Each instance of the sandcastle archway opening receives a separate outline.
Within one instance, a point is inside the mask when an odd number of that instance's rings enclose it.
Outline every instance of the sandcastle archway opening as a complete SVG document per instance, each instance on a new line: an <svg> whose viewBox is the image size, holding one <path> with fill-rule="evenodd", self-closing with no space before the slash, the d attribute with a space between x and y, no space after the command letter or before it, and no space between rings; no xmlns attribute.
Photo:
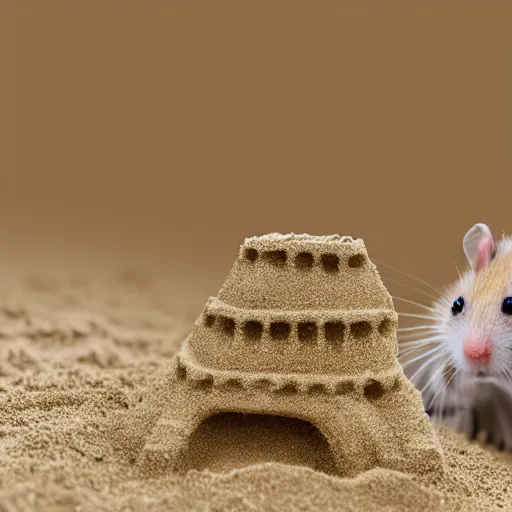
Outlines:
<svg viewBox="0 0 512 512"><path fill-rule="evenodd" d="M296 466L304 466L329 474L339 474L334 457L326 438L315 426L304 420L286 416L278 416L262 414L252 414L233 412L221 412L208 417L199 426L192 435L182 462L186 470L194 469L199 470L226 471L260 463L274 462Z"/></svg>

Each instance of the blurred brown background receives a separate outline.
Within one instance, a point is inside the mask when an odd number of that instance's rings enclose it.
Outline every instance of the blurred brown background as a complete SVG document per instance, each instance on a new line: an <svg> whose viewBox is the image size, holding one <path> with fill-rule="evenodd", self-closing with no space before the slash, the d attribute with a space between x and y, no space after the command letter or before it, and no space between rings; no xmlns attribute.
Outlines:
<svg viewBox="0 0 512 512"><path fill-rule="evenodd" d="M1 173L0 242L7 259L38 263L73 261L85 266L131 261L157 266L175 280L180 305L196 314L208 295L217 293L245 236L272 231L320 234L341 233L364 238L371 256L440 287L457 277L452 260L463 263L461 243L464 233L475 222L487 222L496 233L512 230L510 183L512 166L512 3L504 1L471 2L405 2L268 0L253 1L99 1L77 2L47 0L1 4L0 164Z"/></svg>

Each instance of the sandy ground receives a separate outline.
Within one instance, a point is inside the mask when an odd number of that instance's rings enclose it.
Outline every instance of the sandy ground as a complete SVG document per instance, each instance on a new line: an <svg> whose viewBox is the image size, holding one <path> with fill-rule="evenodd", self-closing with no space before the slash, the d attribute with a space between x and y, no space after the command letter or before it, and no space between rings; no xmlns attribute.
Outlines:
<svg viewBox="0 0 512 512"><path fill-rule="evenodd" d="M380 510L512 510L512 468L504 456L487 451L455 434L443 430L439 432L450 472L440 481L377 469L352 480L337 478L301 465L301 454L294 452L298 440L287 441L286 424L282 424L275 440L284 452L290 447L288 464L272 462L247 466L255 452L241 448L240 454L249 453L247 461L226 455L237 444L248 443L244 436L232 437L228 425L206 424L203 433L213 450L204 460L218 460L214 471L193 468L186 476L167 476L156 479L141 478L133 467L117 458L108 440L110 418L116 414L129 414L160 369L168 363L191 326L190 318L200 312L189 312L186 318L175 313L173 305L180 292L169 281L138 268L103 269L99 271L57 268L41 270L17 269L8 265L2 268L2 285L0 292L0 511L80 511L199 510L203 511L246 510L344 510L357 511ZM314 439L300 443L306 461L308 450L318 450L322 442Z"/></svg>

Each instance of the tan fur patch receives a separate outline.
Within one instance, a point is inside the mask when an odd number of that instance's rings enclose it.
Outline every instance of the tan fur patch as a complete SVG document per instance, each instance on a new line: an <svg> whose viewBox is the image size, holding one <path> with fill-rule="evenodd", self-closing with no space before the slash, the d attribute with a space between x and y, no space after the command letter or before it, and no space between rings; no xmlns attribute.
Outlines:
<svg viewBox="0 0 512 512"><path fill-rule="evenodd" d="M501 295L505 293L511 276L512 268L512 253L509 253L497 258L484 270L476 274L473 289L470 298L472 303L477 305L473 310L473 321L477 323L483 322L485 326L485 314L489 311L493 311L493 308L486 308L486 303L495 299L497 295Z"/></svg>

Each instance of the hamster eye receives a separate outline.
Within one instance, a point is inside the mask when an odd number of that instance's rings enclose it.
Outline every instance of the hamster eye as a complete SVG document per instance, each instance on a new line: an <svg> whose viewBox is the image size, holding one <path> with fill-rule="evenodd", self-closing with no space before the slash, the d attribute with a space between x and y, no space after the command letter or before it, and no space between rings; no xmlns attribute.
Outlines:
<svg viewBox="0 0 512 512"><path fill-rule="evenodd" d="M502 311L503 313L508 315L512 315L512 297L507 297L503 300L502 307Z"/></svg>
<svg viewBox="0 0 512 512"><path fill-rule="evenodd" d="M464 301L463 297L459 297L453 302L451 310L453 315L457 315L457 314L462 312L464 305ZM511 299L511 315L512 313L512 297Z"/></svg>

